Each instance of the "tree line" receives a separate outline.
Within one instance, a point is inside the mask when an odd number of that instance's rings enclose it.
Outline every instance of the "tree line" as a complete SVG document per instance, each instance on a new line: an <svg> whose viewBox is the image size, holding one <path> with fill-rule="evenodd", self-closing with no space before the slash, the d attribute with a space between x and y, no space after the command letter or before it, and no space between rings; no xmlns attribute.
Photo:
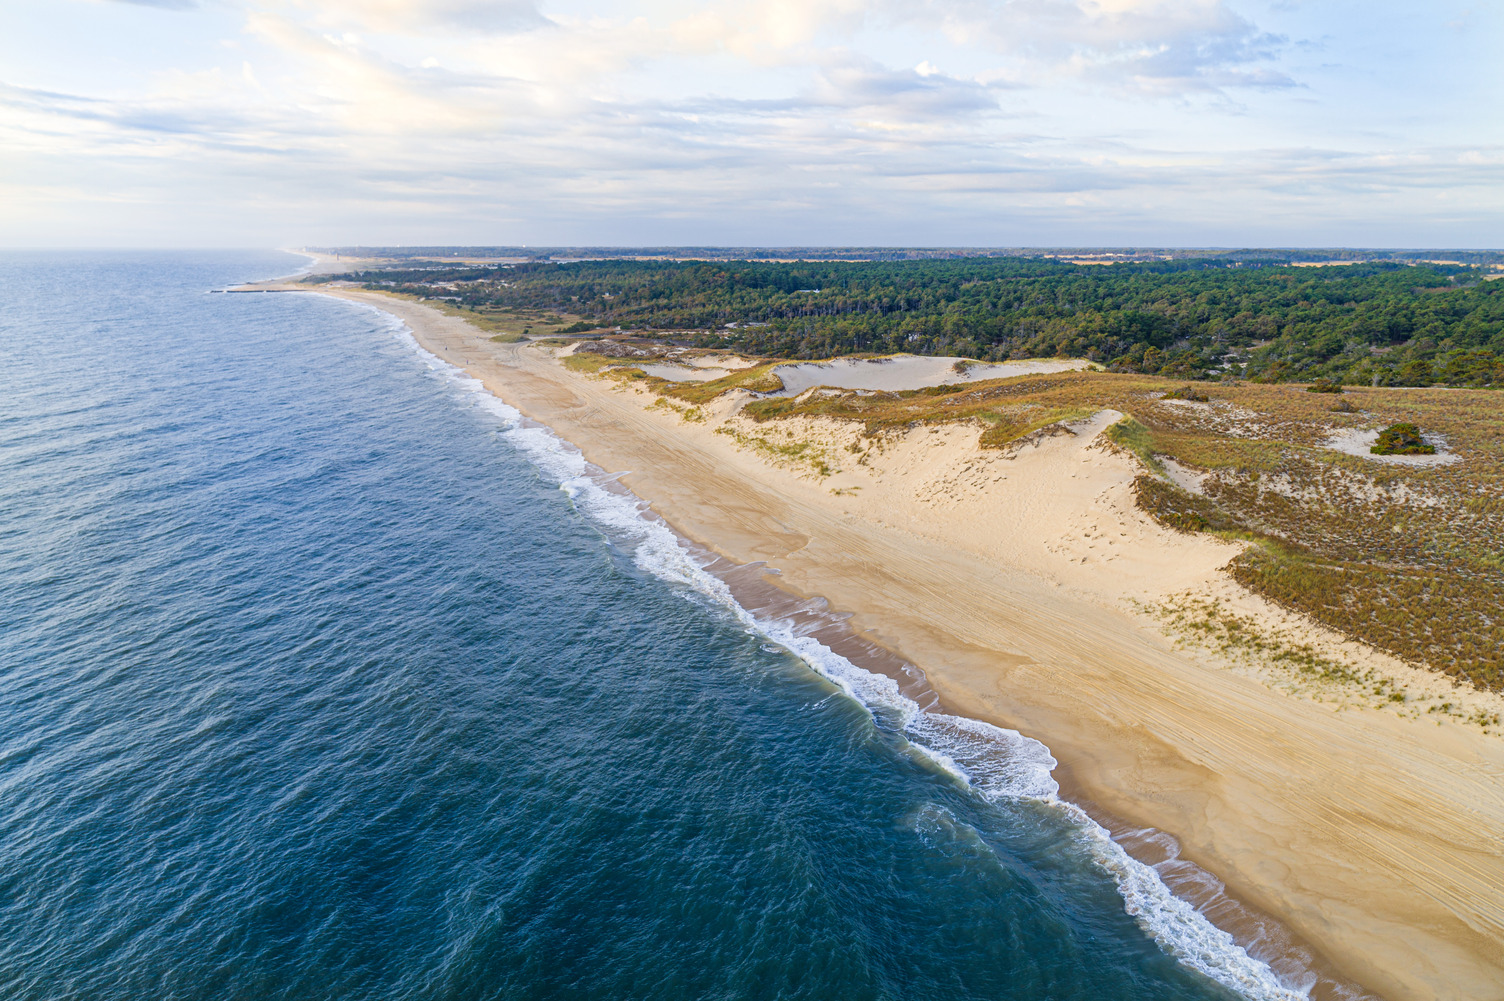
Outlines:
<svg viewBox="0 0 1504 1001"><path fill-rule="evenodd" d="M379 271L343 276L423 296L444 297L473 308L548 310L578 315L590 324L775 357L818 358L865 352L954 355L985 360L1059 356L1090 358L1115 369L1191 379L1238 377L1261 381L1338 380L1349 384L1504 386L1504 284L1467 265L1373 262L1315 268L1214 258L1092 265L1042 258L1011 257L867 262L696 262L605 260L564 264L540 262L498 267Z"/></svg>

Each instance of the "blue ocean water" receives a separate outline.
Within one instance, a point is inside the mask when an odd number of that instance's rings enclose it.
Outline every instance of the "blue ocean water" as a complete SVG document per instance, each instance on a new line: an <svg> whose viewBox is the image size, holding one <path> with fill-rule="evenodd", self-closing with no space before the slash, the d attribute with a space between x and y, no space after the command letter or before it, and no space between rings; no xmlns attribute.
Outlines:
<svg viewBox="0 0 1504 1001"><path fill-rule="evenodd" d="M1194 999L1279 996L1252 963L1183 914L1169 913L1069 813L1036 797L983 794L984 765L917 743L913 721L787 635L733 607L691 570L674 570L662 527L632 522L638 509L571 466L571 452L423 354L383 315L316 295L210 295L206 290L292 271L299 261L282 254L6 253L0 263L0 998L101 999L839 998Z"/></svg>

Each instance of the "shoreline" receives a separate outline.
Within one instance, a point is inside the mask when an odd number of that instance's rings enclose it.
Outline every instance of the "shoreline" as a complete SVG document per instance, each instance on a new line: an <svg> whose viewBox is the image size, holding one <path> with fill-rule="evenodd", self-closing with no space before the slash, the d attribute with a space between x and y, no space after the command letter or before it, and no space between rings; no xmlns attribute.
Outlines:
<svg viewBox="0 0 1504 1001"><path fill-rule="evenodd" d="M780 590L822 596L834 608L849 610L852 634L920 667L939 699L963 715L1042 737L1063 765L1057 772L1090 805L1133 826L1173 832L1187 858L1225 882L1232 897L1275 917L1318 950L1339 978L1363 983L1391 998L1504 997L1496 954L1503 901L1482 899L1470 911L1465 900L1500 884L1484 856L1504 830L1504 811L1485 785L1504 773L1504 755L1449 728L1417 753L1402 753L1421 725L1372 714L1335 714L1246 678L1203 667L1122 611L1104 608L1078 586L1080 573L1049 581L1050 564L998 566L961 549L944 550L913 525L829 508L793 477L771 474L718 453L704 428L677 434L672 413L654 414L609 384L591 384L523 345L492 346L481 331L419 303L354 290L294 288L363 303L402 319L423 347L479 379L493 393L574 443L602 469L637 469L622 479L680 532L734 563L767 562L781 569ZM1482 773L1449 788L1418 852L1401 826L1433 805L1396 784L1386 798L1362 774L1373 765L1440 778L1460 760ZM1191 565L1186 579L1205 577L1232 555L1191 541L1158 539ZM1303 739L1322 741L1356 790L1342 803L1342 782L1310 762ZM1438 843L1447 822L1470 813L1487 821L1471 836ZM1345 807L1355 838L1345 839L1329 828ZM1427 870L1407 885L1385 887L1386 877L1414 869ZM1318 808L1301 810L1292 793L1315 796ZM1467 809L1470 791L1490 809Z"/></svg>

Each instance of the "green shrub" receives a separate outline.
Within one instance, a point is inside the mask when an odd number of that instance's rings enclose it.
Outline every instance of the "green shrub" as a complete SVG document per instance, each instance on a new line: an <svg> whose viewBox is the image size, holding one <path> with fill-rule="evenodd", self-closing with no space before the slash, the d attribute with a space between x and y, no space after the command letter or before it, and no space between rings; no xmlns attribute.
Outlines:
<svg viewBox="0 0 1504 1001"><path fill-rule="evenodd" d="M1192 386L1188 384L1166 393L1164 398L1197 402L1209 402L1209 397Z"/></svg>
<svg viewBox="0 0 1504 1001"><path fill-rule="evenodd" d="M1318 378L1307 387L1307 392L1318 393L1325 393L1340 394L1344 392L1343 384L1338 380L1323 378Z"/></svg>
<svg viewBox="0 0 1504 1001"><path fill-rule="evenodd" d="M1389 455L1435 454L1435 447L1424 442L1418 427L1412 423L1397 423L1381 431L1376 444L1369 449L1372 454Z"/></svg>

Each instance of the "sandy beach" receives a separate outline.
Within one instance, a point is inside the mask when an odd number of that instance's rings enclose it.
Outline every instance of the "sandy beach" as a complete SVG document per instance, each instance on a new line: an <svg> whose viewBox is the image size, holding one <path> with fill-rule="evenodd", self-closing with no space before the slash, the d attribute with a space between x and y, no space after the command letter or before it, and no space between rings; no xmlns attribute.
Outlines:
<svg viewBox="0 0 1504 1001"><path fill-rule="evenodd" d="M857 631L920 667L950 708L1033 736L1051 747L1063 787L1125 823L1167 831L1181 843L1181 854L1225 882L1231 896L1278 919L1315 953L1314 967L1390 1000L1504 999L1504 740L1453 720L1405 718L1332 693L1290 693L1256 669L1177 640L1147 610L1176 595L1210 596L1421 686L1448 684L1300 622L1238 588L1219 570L1238 550L1227 542L1169 532L1135 508L1131 487L1137 460L1107 446L1099 434L1116 417L1106 412L1011 452L978 450L975 427L922 428L864 445L849 426L808 421L797 430L841 470L825 478L777 455L759 435L784 433L737 418L738 394L729 394L690 416L639 388L566 371L549 345L497 343L465 321L414 302L348 288L324 291L400 316L426 349L475 375L496 395L580 447L590 461L615 473L682 534L739 563L765 561L780 572L781 587L827 599Z"/></svg>

